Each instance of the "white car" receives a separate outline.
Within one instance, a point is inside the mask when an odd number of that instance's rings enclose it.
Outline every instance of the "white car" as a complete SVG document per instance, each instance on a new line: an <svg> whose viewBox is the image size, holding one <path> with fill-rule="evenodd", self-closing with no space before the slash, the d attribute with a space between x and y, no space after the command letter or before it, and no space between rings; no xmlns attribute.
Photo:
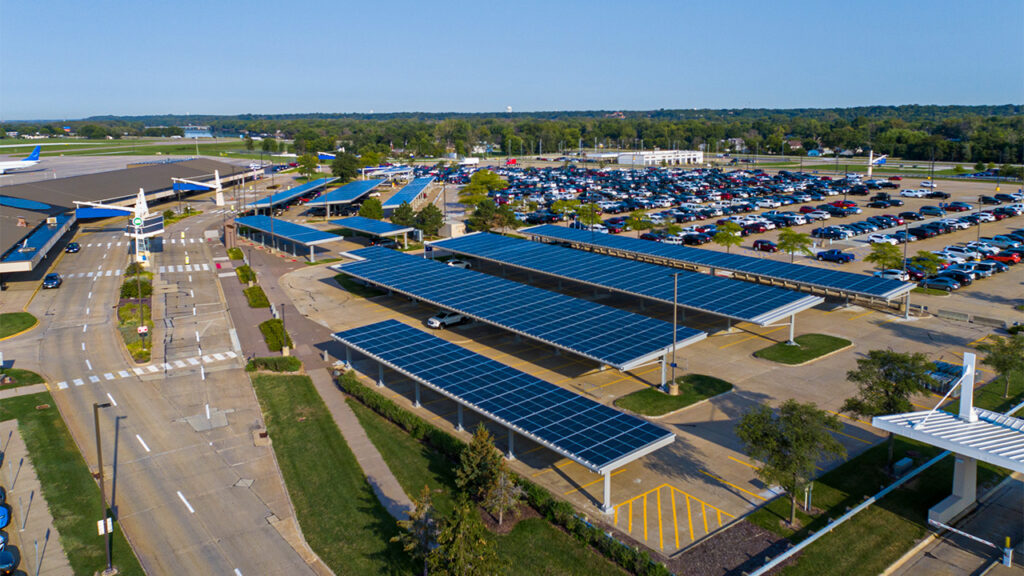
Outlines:
<svg viewBox="0 0 1024 576"><path fill-rule="evenodd" d="M996 221L995 216L990 212L980 211L975 213L976 218L981 222L992 222Z"/></svg>
<svg viewBox="0 0 1024 576"><path fill-rule="evenodd" d="M902 270L896 269L885 269L887 270L878 271L873 274L874 277L904 281L909 281L909 274Z"/></svg>
<svg viewBox="0 0 1024 576"><path fill-rule="evenodd" d="M806 217L814 221L819 220L827 220L832 217L830 213L822 210L816 210L805 214Z"/></svg>
<svg viewBox="0 0 1024 576"><path fill-rule="evenodd" d="M427 320L426 323L429 328L440 329L450 326L456 325L464 321L465 319L461 314L451 311L446 311L442 310Z"/></svg>
<svg viewBox="0 0 1024 576"><path fill-rule="evenodd" d="M895 238L891 236L886 234L875 233L868 236L868 242L872 244L879 243L887 243L893 245L899 244L899 241Z"/></svg>
<svg viewBox="0 0 1024 576"><path fill-rule="evenodd" d="M928 188L936 188L937 184L932 181L928 180L924 181L923 181L919 184L923 187Z"/></svg>
<svg viewBox="0 0 1024 576"><path fill-rule="evenodd" d="M465 269L473 268L472 267L471 263L463 260L458 259L448 260L447 265L450 266Z"/></svg>
<svg viewBox="0 0 1024 576"><path fill-rule="evenodd" d="M944 260L955 264L964 263L968 260L960 255L955 254L943 251L933 251L933 254L935 254Z"/></svg>
<svg viewBox="0 0 1024 576"><path fill-rule="evenodd" d="M944 252L960 256L966 260L974 260L982 258L982 254L974 249L963 246L955 245L945 247Z"/></svg>
<svg viewBox="0 0 1024 576"><path fill-rule="evenodd" d="M900 193L900 197L917 198L923 198L929 193L925 190L904 189Z"/></svg>
<svg viewBox="0 0 1024 576"><path fill-rule="evenodd" d="M970 228L970 224L953 218L947 218L939 221L940 222L951 227L952 229L957 230L965 230Z"/></svg>
<svg viewBox="0 0 1024 576"><path fill-rule="evenodd" d="M970 249L975 251L985 256L989 256L994 255L1000 252L1000 248L994 246L984 242L971 241L967 243L965 246Z"/></svg>
<svg viewBox="0 0 1024 576"><path fill-rule="evenodd" d="M953 270L972 275L972 279L989 277L993 274L992 270L986 267L978 267L978 262L971 262L967 263L954 265L948 268L948 270Z"/></svg>

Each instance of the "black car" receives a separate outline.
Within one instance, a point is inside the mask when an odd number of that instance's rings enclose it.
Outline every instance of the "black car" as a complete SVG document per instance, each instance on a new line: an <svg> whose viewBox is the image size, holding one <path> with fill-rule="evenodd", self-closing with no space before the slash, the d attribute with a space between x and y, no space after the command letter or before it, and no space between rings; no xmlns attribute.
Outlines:
<svg viewBox="0 0 1024 576"><path fill-rule="evenodd" d="M909 228L908 233L920 239L930 238L937 235L937 231L921 226Z"/></svg>
<svg viewBox="0 0 1024 576"><path fill-rule="evenodd" d="M989 205L1001 205L1003 202L995 197L989 196L979 196L979 203Z"/></svg>
<svg viewBox="0 0 1024 576"><path fill-rule="evenodd" d="M378 246L392 249L396 250L400 249L400 245L393 239L389 238L376 238L371 241L371 246Z"/></svg>
<svg viewBox="0 0 1024 576"><path fill-rule="evenodd" d="M1017 200L1012 196L1008 194L1002 193L998 193L993 196L997 200L1008 203L1013 203Z"/></svg>
<svg viewBox="0 0 1024 576"><path fill-rule="evenodd" d="M684 244L689 245L701 245L706 244L712 241L712 237L709 234L695 233L683 235L683 240Z"/></svg>
<svg viewBox="0 0 1024 576"><path fill-rule="evenodd" d="M935 190L927 193L925 197L931 199L949 199L951 194L944 192Z"/></svg>
<svg viewBox="0 0 1024 576"><path fill-rule="evenodd" d="M918 221L926 219L917 212L909 211L901 212L897 215L907 221Z"/></svg>
<svg viewBox="0 0 1024 576"><path fill-rule="evenodd" d="M952 270L946 270L935 276L939 278L946 277L951 278L957 282L962 286L969 286L973 281L970 274L963 273L963 272Z"/></svg>
<svg viewBox="0 0 1024 576"><path fill-rule="evenodd" d="M79 243L75 242L71 242L66 245L65 250L66 253L77 253L80 251L80 247Z"/></svg>

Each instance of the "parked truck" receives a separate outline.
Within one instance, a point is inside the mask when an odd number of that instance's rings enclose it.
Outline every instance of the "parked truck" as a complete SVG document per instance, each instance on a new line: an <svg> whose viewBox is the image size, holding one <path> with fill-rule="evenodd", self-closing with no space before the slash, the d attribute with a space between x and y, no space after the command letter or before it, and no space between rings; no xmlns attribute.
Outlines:
<svg viewBox="0 0 1024 576"><path fill-rule="evenodd" d="M824 251L818 252L816 256L817 260L822 261L829 261L842 264L853 261L855 258L854 254L844 252L838 249L832 249Z"/></svg>

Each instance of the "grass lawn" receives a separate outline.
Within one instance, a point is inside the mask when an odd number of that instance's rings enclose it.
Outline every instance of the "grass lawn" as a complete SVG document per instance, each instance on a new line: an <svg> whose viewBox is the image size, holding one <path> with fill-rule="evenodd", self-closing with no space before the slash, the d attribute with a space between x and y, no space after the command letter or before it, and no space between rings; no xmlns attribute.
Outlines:
<svg viewBox="0 0 1024 576"><path fill-rule="evenodd" d="M356 281L346 274L340 273L333 278L343 289L356 296L364 298L371 298L377 296L383 295L385 292L374 287L366 286Z"/></svg>
<svg viewBox="0 0 1024 576"><path fill-rule="evenodd" d="M15 368L10 368L4 369L0 368L0 375L7 376L13 379L13 383L0 385L0 390L8 389L37 384L45 383L45 380L38 374L32 371Z"/></svg>
<svg viewBox="0 0 1024 576"><path fill-rule="evenodd" d="M324 259L318 260L314 262L305 262L306 265L320 265L333 263L342 260L341 258L326 258Z"/></svg>
<svg viewBox="0 0 1024 576"><path fill-rule="evenodd" d="M836 576L880 573L928 533L927 524L927 510L949 495L952 483L953 458L947 457L813 544L803 551L796 565L784 569L781 573L786 576L827 574ZM797 543L827 524L830 518L836 518L893 480L884 473L888 447L882 443L820 477L813 485L813 502L816 512L813 516L805 515L798 506L798 529L794 530L785 523L788 518L790 503L787 496L778 498L751 514L747 520ZM894 458L901 459L909 449L918 453L915 464L920 464L941 451L933 447L897 438ZM978 471L979 485L993 486L1008 472L979 462Z"/></svg>
<svg viewBox="0 0 1024 576"><path fill-rule="evenodd" d="M951 293L942 290L932 288L916 287L911 290L912 293L919 294L938 296L947 296Z"/></svg>
<svg viewBox="0 0 1024 576"><path fill-rule="evenodd" d="M118 307L117 312L119 323L118 328L127 349L135 361L141 363L149 361L151 357L151 340L153 326L150 305L144 302L141 306L143 322L149 329L148 336L143 336L138 333L139 321L139 307L136 302L128 302Z"/></svg>
<svg viewBox="0 0 1024 576"><path fill-rule="evenodd" d="M270 304L266 295L262 288L258 284L242 290L247 300L249 307L254 308L269 308Z"/></svg>
<svg viewBox="0 0 1024 576"><path fill-rule="evenodd" d="M619 407L640 414L651 416L660 416L677 410L703 400L731 390L733 385L725 381L711 376L696 374L689 374L675 379L679 384L679 395L673 396L654 388L645 388L617 399L614 404Z"/></svg>
<svg viewBox="0 0 1024 576"><path fill-rule="evenodd" d="M973 406L997 412L1003 413L1020 402L1024 397L1024 372L1010 372L1009 398L1003 398L1006 390L1006 380L1000 375L983 386L975 390ZM953 399L945 405L948 410L957 412L959 408L959 399ZM1015 415L1020 417L1020 413Z"/></svg>
<svg viewBox="0 0 1024 576"><path fill-rule="evenodd" d="M243 252L242 252L241 248L234 247L227 250L228 257L232 260L240 260L244 258Z"/></svg>
<svg viewBox="0 0 1024 576"><path fill-rule="evenodd" d="M754 356L760 358L784 364L792 365L807 362L848 346L852 343L845 339L822 334L807 334L794 337L797 346L781 342L755 352Z"/></svg>
<svg viewBox="0 0 1024 576"><path fill-rule="evenodd" d="M520 522L508 535L494 535L499 557L505 564L504 574L574 574L590 576L624 574L620 569L600 555L542 518L532 518ZM425 484L431 487L434 506L443 515L452 509L453 495L456 491L453 465L441 455L358 402L348 400L371 440L396 476L404 491L409 494L419 494Z"/></svg>
<svg viewBox="0 0 1024 576"><path fill-rule="evenodd" d="M28 329L37 324L37 319L31 314L26 312L0 313L0 339L8 337Z"/></svg>
<svg viewBox="0 0 1024 576"><path fill-rule="evenodd" d="M164 212L164 225L170 225L185 219L189 217L196 216L203 214L203 211L193 210L183 213L176 213L170 210ZM168 217L167 212L173 213Z"/></svg>
<svg viewBox="0 0 1024 576"><path fill-rule="evenodd" d="M398 534L399 527L379 502L326 407L307 376L256 375L253 381L276 456L305 538L328 566L338 574L413 574L418 569L399 545L389 543L390 538Z"/></svg>
<svg viewBox="0 0 1024 576"><path fill-rule="evenodd" d="M49 392L6 399L0 406L0 420L17 419L19 429L28 449L45 498L56 527L60 534L60 541L75 574L93 574L105 568L105 555L104 540L96 535L97 512L102 506L98 483L93 479L85 461L80 454L49 394ZM123 536L119 526L116 522L112 543L112 557L121 574L142 576L144 572ZM21 551L27 557L32 554L31 549L26 548ZM44 409L36 409L41 405L50 405Z"/></svg>

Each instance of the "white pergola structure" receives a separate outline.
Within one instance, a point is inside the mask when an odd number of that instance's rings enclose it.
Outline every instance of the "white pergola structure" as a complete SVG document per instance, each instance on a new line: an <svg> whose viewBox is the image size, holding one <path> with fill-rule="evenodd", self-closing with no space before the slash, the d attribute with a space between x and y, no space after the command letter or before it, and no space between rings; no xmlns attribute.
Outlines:
<svg viewBox="0 0 1024 576"><path fill-rule="evenodd" d="M224 206L224 199L221 181L219 175L219 171L214 170L214 183L196 181L183 178L172 178L172 185L175 190L188 190L192 191L213 190L216 192L215 199L216 206Z"/></svg>
<svg viewBox="0 0 1024 576"><path fill-rule="evenodd" d="M956 518L976 502L977 461L981 461L1024 474L1024 419L973 407L976 358L973 353L964 353L964 372L957 383L952 386L946 398L959 386L961 391L959 413L953 414L938 410L938 406L931 410L876 417L871 421L874 427L950 451L955 455L955 462L952 495L929 510L929 523L945 525Z"/></svg>
<svg viewBox="0 0 1024 576"><path fill-rule="evenodd" d="M125 231L125 235L135 239L135 261L143 265L148 265L150 252L148 238L162 235L164 228L162 215L154 215L150 213L146 200L144 190L140 188L134 206L124 206L81 201L73 202L79 206L88 206L125 212L131 215L131 220Z"/></svg>

